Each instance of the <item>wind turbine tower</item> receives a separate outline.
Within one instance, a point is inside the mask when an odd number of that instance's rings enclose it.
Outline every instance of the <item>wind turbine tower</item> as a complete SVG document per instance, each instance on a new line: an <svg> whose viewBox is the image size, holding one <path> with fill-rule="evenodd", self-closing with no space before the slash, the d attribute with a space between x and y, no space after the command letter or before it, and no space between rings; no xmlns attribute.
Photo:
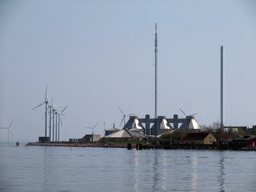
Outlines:
<svg viewBox="0 0 256 192"><path fill-rule="evenodd" d="M54 141L54 119L55 109L53 106L52 111L52 141Z"/></svg>
<svg viewBox="0 0 256 192"><path fill-rule="evenodd" d="M60 116L64 114L63 113L66 109L68 106L67 106L59 113L58 111L57 115L58 113L58 141L60 141L60 123L62 126L62 122Z"/></svg>
<svg viewBox="0 0 256 192"><path fill-rule="evenodd" d="M52 106L53 105L49 104L49 137L51 142L51 131L52 133L51 126L51 116L52 110Z"/></svg>
<svg viewBox="0 0 256 192"><path fill-rule="evenodd" d="M58 133L58 129L57 124L58 126L57 122L58 124L58 113L56 109L55 111L55 115L56 119L55 124L56 122L55 127L55 141L57 141Z"/></svg>

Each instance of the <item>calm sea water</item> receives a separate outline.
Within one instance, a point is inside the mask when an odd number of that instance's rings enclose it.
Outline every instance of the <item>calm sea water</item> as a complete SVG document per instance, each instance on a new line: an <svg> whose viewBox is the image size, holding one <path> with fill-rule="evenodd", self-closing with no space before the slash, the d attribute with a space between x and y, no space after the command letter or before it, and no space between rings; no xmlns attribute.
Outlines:
<svg viewBox="0 0 256 192"><path fill-rule="evenodd" d="M140 150L142 151L113 148L80 148L56 147L49 147L23 146L15 147L15 144L0 144L0 192L33 191L55 192L92 191L198 191L256 191L256 152L227 151L171 150Z"/></svg>

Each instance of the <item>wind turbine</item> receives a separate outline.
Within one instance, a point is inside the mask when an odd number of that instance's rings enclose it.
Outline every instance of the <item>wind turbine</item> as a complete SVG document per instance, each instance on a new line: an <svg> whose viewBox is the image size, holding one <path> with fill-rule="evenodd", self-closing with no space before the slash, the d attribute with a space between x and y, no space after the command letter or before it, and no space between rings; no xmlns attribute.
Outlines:
<svg viewBox="0 0 256 192"><path fill-rule="evenodd" d="M99 121L94 127L86 127L84 128L92 129L93 130L93 134L94 134L94 128L98 125Z"/></svg>
<svg viewBox="0 0 256 192"><path fill-rule="evenodd" d="M60 122L61 124L62 125L63 125L60 117L61 115L65 115L63 113L67 108L69 106L67 106L59 113L58 114L58 141L60 141Z"/></svg>
<svg viewBox="0 0 256 192"><path fill-rule="evenodd" d="M45 97L45 101L32 109L33 110L42 105L45 104L45 137L47 137L47 110L48 106L47 91L47 84L46 86Z"/></svg>
<svg viewBox="0 0 256 192"><path fill-rule="evenodd" d="M120 124L120 127L122 123L124 120L124 127L126 122L125 121L125 117L127 116L136 115L134 114L124 114L124 113L118 105L118 107L119 109L123 115L123 117Z"/></svg>
<svg viewBox="0 0 256 192"><path fill-rule="evenodd" d="M13 135L10 129L11 126L13 122L13 120L10 125L8 126L10 127L1 127L0 129L7 129L8 131L8 144L9 142L9 134L11 133Z"/></svg>

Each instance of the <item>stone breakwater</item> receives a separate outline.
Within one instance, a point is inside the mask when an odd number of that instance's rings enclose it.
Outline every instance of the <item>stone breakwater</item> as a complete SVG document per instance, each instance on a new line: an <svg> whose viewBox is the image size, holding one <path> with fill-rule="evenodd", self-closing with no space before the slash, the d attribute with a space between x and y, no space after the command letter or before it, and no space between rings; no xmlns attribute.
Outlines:
<svg viewBox="0 0 256 192"><path fill-rule="evenodd" d="M51 146L68 147L94 147L111 148L127 148L127 144L109 144L93 143L77 143L61 142L56 142L44 143L32 142L34 143L29 143L25 145L28 146ZM135 145L134 146L135 148Z"/></svg>
<svg viewBox="0 0 256 192"><path fill-rule="evenodd" d="M226 147L215 145L197 145L177 144L165 146L163 145L148 145L144 146L140 144L120 144L116 143L114 144L94 143L80 143L60 142L41 143L37 142L31 142L25 145L28 146L49 146L66 147L70 147L71 150L73 146L74 147L79 147L77 148L83 147L81 148L90 147L110 148L120 148L135 149L139 150L146 149L160 149L185 150L235 150L252 151L256 151L256 147L236 147L230 148L232 147Z"/></svg>

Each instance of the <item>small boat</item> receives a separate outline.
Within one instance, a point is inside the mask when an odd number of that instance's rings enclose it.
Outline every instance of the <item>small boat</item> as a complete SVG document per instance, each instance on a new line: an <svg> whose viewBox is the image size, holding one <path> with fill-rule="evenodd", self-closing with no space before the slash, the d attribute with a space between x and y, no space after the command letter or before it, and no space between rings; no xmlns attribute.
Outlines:
<svg viewBox="0 0 256 192"><path fill-rule="evenodd" d="M16 142L16 146L19 146L19 142Z"/></svg>

